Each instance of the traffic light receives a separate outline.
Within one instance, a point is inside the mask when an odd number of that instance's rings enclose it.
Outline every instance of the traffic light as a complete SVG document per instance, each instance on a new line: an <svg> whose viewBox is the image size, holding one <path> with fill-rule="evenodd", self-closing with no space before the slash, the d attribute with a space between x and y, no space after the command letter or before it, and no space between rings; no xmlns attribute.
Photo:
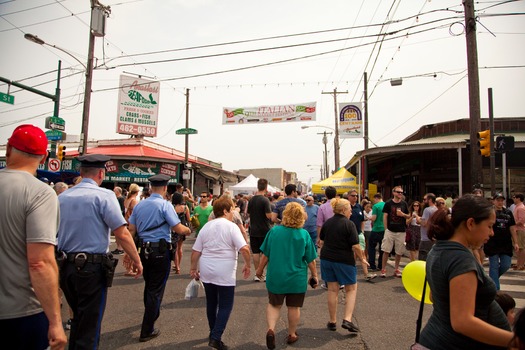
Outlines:
<svg viewBox="0 0 525 350"><path fill-rule="evenodd" d="M63 160L66 154L66 146L62 145L59 145L58 147L57 154L57 158L61 161Z"/></svg>
<svg viewBox="0 0 525 350"><path fill-rule="evenodd" d="M479 154L486 157L489 157L491 152L490 146L491 142L491 137L490 130L485 130L477 133L478 140L477 144L479 148Z"/></svg>

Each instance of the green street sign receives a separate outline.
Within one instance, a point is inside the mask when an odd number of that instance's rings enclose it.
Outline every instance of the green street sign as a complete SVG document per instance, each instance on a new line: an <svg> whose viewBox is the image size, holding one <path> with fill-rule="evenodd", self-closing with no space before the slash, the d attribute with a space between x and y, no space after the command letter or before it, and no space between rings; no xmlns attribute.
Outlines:
<svg viewBox="0 0 525 350"><path fill-rule="evenodd" d="M199 132L195 129L189 128L184 128L176 130L176 134L179 135L196 134Z"/></svg>
<svg viewBox="0 0 525 350"><path fill-rule="evenodd" d="M62 132L58 130L49 130L45 132L47 139L50 141L64 140L66 137L66 133Z"/></svg>
<svg viewBox="0 0 525 350"><path fill-rule="evenodd" d="M13 105L14 105L14 96L12 95L7 94L0 92L0 101L6 103Z"/></svg>
<svg viewBox="0 0 525 350"><path fill-rule="evenodd" d="M65 120L59 117L56 117L52 116L54 117L47 117L45 121L45 127L48 129L65 131Z"/></svg>

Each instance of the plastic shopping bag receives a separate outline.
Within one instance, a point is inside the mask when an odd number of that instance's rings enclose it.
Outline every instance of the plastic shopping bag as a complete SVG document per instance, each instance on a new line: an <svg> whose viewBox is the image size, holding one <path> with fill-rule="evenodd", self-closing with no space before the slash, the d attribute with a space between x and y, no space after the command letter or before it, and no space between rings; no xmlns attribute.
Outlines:
<svg viewBox="0 0 525 350"><path fill-rule="evenodd" d="M198 295L199 287L203 287L202 283L200 280L192 279L189 283L186 288L185 297L186 300L190 300L198 297Z"/></svg>

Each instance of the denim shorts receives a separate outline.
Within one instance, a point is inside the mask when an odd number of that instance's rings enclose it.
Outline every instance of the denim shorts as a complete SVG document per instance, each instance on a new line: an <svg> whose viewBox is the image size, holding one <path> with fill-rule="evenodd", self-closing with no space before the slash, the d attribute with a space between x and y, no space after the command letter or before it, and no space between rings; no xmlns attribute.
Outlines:
<svg viewBox="0 0 525 350"><path fill-rule="evenodd" d="M323 280L327 282L337 282L341 285L352 285L357 283L357 270L356 266L346 264L342 263L334 262L321 259L321 275Z"/></svg>

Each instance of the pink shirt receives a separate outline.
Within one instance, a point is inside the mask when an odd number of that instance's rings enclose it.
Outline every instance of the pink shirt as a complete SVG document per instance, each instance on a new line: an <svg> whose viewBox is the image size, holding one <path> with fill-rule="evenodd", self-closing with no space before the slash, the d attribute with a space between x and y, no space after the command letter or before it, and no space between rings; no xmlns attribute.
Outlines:
<svg viewBox="0 0 525 350"><path fill-rule="evenodd" d="M525 230L525 207L524 203L521 203L515 206L514 212L513 212L517 230L521 230L519 231Z"/></svg>
<svg viewBox="0 0 525 350"><path fill-rule="evenodd" d="M317 218L317 222L316 224L318 228L322 227L324 223L334 215L332 206L331 205L331 200L328 200L328 201L320 206L318 211Z"/></svg>

